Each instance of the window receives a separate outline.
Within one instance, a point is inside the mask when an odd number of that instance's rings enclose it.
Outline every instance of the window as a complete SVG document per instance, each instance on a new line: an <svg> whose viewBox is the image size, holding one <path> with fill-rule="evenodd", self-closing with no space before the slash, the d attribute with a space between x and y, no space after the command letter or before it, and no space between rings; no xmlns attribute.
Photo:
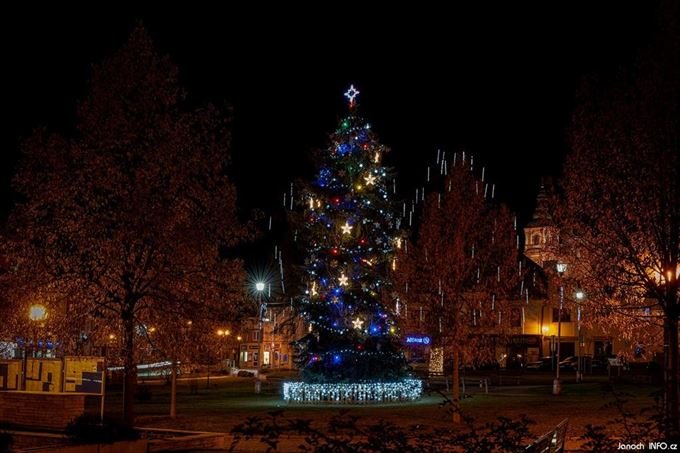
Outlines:
<svg viewBox="0 0 680 453"><path fill-rule="evenodd" d="M258 342L260 338L260 331L258 330L253 330L252 333L251 337L251 341L256 342Z"/></svg>
<svg viewBox="0 0 680 453"><path fill-rule="evenodd" d="M562 309L561 318L561 322L571 322L571 318L569 309L564 308ZM553 318L552 322L558 322L560 321L559 316L559 311L561 311L557 308L553 308Z"/></svg>
<svg viewBox="0 0 680 453"><path fill-rule="evenodd" d="M532 237L532 245L540 245L540 243L541 237L539 233L535 233Z"/></svg>

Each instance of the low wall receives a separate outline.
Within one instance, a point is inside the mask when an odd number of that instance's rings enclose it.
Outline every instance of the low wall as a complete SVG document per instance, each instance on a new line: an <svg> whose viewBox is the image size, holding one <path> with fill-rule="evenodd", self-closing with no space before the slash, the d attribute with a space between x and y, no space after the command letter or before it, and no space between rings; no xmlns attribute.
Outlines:
<svg viewBox="0 0 680 453"><path fill-rule="evenodd" d="M154 428L135 428L139 431L156 438L149 439L148 450L149 453L179 451L177 452L192 451L217 450L223 450L225 447L225 433L204 432L194 432L178 430Z"/></svg>
<svg viewBox="0 0 680 453"><path fill-rule="evenodd" d="M126 441L116 442L109 444L95 444L73 445L51 446L15 450L19 453L148 453L148 440L136 440L134 441Z"/></svg>
<svg viewBox="0 0 680 453"><path fill-rule="evenodd" d="M84 413L86 394L9 391L0 391L0 423L6 423L15 426L61 430L65 428L71 421Z"/></svg>

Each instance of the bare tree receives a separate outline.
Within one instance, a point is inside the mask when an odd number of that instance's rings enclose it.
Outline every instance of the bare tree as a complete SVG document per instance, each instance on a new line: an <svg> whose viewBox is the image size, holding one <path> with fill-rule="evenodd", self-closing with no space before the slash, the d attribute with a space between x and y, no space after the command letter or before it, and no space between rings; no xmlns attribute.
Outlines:
<svg viewBox="0 0 680 453"><path fill-rule="evenodd" d="M482 182L477 180L468 165L460 163L451 167L445 179L443 193L431 193L426 199L420 228L414 245L403 248L402 271L399 275L401 299L411 307L423 307L426 313L425 324L434 337L434 343L442 347L453 359L453 382L454 422L460 422L459 399L459 367L462 358L488 360L496 358L492 338L502 336L513 314L508 293L519 284L518 253L512 216L506 208L496 206L485 197Z"/></svg>
<svg viewBox="0 0 680 453"><path fill-rule="evenodd" d="M16 286L27 294L38 289L76 321L83 316L94 317L95 324L117 321L121 326L125 375L124 416L127 423L134 423L134 390L136 383L135 345L148 326L177 323L190 311L197 317L206 312L230 313L237 309L235 302L243 287L242 262L227 257L227 250L244 237L245 231L236 214L236 192L226 173L229 139L227 120L212 106L193 110L184 108L183 93L177 82L177 68L165 57L157 55L145 30L139 25L119 52L93 68L88 94L79 105L75 132L69 136L37 131L23 143L23 158L13 184L21 198L10 218L10 238L5 247Z"/></svg>
<svg viewBox="0 0 680 453"><path fill-rule="evenodd" d="M562 213L563 235L570 242L565 250L572 253L570 260L595 312L622 335L634 328L643 328L655 323L663 326L664 368L664 432L669 437L680 437L678 403L678 336L680 256L680 113L678 106L680 95L680 50L677 24L666 23L656 39L630 69L621 72L613 83L593 80L583 90L583 100L574 116L571 134L573 150L567 161L563 186L566 198Z"/></svg>

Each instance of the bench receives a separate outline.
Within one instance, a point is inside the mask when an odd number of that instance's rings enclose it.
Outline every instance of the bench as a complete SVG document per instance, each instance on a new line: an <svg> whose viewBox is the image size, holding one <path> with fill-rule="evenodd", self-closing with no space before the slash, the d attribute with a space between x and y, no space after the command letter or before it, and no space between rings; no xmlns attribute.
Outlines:
<svg viewBox="0 0 680 453"><path fill-rule="evenodd" d="M568 419L564 419L552 430L547 432L526 447L525 451L533 453L559 453L564 452L564 447L568 425Z"/></svg>

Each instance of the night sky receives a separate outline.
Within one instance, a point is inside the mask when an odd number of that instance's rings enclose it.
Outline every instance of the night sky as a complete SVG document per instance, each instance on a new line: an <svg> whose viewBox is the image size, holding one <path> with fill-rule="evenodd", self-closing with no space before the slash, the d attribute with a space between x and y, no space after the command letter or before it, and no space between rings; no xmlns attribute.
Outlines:
<svg viewBox="0 0 680 453"><path fill-rule="evenodd" d="M619 66L629 64L637 49L647 42L655 21L656 2L562 2L510 2L494 6L484 3L478 8L453 7L452 11L394 9L372 12L350 5L327 11L259 5L256 11L159 6L153 9L95 11L36 8L6 16L2 31L5 84L2 106L4 122L0 138L2 157L0 212L4 218L12 204L8 182L18 155L17 143L38 125L66 131L72 126L76 100L84 95L90 65L119 49L138 20L144 22L159 51L170 55L193 102L234 107L233 171L243 209L277 206L289 180L309 172L308 156L311 149L322 147L341 114L346 112L342 94L352 82L361 92L359 99L363 114L393 152L386 162L399 172L401 188L409 191L424 180L426 164L434 158L438 148L451 152L464 150L474 154L476 165L484 165L489 179L497 185L496 194L526 219L530 214L541 176L558 175L567 147L567 128L579 82L587 76L611 77Z"/></svg>

